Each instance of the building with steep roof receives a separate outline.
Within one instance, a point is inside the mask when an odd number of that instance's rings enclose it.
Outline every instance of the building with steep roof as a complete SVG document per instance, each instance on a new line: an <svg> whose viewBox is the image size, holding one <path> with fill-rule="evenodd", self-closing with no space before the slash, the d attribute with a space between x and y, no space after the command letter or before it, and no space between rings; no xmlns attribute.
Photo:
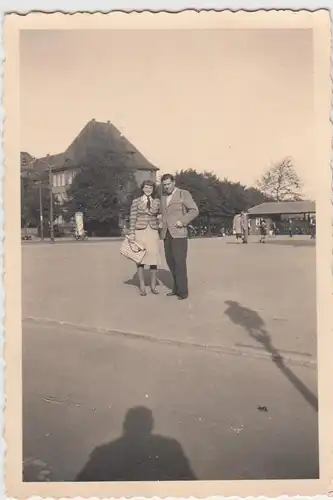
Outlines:
<svg viewBox="0 0 333 500"><path fill-rule="evenodd" d="M37 159L34 163L34 169L41 173L45 171L49 164L52 168L52 173L53 191L59 200L64 200L66 196L67 190L71 184L82 163L91 151L97 151L101 153L111 152L124 158L125 156L125 167L133 171L137 184L140 185L144 180L149 179L155 181L158 168L150 163L120 131L109 121L105 123L94 120L89 121L74 140L68 147L65 152ZM21 169L22 167L22 154L27 155L27 153L21 153Z"/></svg>

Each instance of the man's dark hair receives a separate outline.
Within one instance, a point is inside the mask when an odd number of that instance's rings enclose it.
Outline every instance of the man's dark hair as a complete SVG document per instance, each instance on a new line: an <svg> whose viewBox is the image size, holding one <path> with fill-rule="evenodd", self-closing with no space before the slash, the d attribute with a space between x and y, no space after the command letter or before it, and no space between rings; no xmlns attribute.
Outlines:
<svg viewBox="0 0 333 500"><path fill-rule="evenodd" d="M167 174L169 173L165 174L161 177L161 182L163 182L168 179L169 179L173 182L175 179L175 177L171 174Z"/></svg>

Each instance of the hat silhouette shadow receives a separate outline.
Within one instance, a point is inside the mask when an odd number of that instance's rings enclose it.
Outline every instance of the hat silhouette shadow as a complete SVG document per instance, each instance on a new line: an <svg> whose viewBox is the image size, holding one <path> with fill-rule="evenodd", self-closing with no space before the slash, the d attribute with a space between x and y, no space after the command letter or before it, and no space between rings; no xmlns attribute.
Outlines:
<svg viewBox="0 0 333 500"><path fill-rule="evenodd" d="M154 421L152 411L145 407L136 407L128 410L123 423L123 435L117 439L94 449L82 471L77 476L76 481L82 482L95 481L179 481L185 480L190 481L196 479L188 460L180 444L176 440L152 433L154 426Z"/></svg>

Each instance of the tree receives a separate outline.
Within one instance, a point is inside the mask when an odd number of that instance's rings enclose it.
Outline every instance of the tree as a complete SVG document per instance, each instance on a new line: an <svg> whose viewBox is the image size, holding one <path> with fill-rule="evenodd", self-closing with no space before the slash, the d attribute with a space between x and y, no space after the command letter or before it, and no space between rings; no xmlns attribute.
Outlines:
<svg viewBox="0 0 333 500"><path fill-rule="evenodd" d="M176 184L181 188L189 190L198 206L200 214L208 216L208 215L219 212L229 213L230 209L228 208L224 198L221 194L221 182L215 174L206 171L202 173L200 173L193 169L186 170L183 170L176 174Z"/></svg>
<svg viewBox="0 0 333 500"><path fill-rule="evenodd" d="M296 201L302 199L301 190L303 184L294 167L291 159L288 157L277 163L265 172L257 183L258 188L269 198L277 202L284 201Z"/></svg>
<svg viewBox="0 0 333 500"><path fill-rule="evenodd" d="M80 166L79 172L75 177L68 191L68 201L66 205L68 216L73 216L76 211L82 211L86 221L95 227L99 224L108 225L118 225L119 217L124 213L128 211L133 197L133 193L135 186L135 179L132 171L125 167L125 156L113 153L102 153L95 152L88 155L86 159Z"/></svg>
<svg viewBox="0 0 333 500"><path fill-rule="evenodd" d="M248 187L245 189L246 205L246 210L247 210L252 207L259 205L265 202L274 201L269 197L267 196L258 189L254 187Z"/></svg>
<svg viewBox="0 0 333 500"><path fill-rule="evenodd" d="M183 170L176 174L176 182L179 187L186 189L190 191L199 208L200 214L208 216L213 215L228 216L232 216L237 212L248 209L256 205L269 200L262 192L253 187L247 187L238 182L232 182L225 178L221 180L214 174L210 172L200 173L192 169L187 170Z"/></svg>

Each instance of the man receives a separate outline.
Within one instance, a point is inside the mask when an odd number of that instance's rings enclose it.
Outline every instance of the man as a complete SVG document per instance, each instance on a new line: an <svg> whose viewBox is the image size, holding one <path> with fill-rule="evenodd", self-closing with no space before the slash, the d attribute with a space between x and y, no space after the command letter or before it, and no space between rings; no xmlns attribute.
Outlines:
<svg viewBox="0 0 333 500"><path fill-rule="evenodd" d="M293 224L291 219L289 219L288 228L289 237L293 237Z"/></svg>
<svg viewBox="0 0 333 500"><path fill-rule="evenodd" d="M162 223L161 237L164 241L165 256L169 268L173 277L173 290L167 296L177 296L181 300L188 298L188 288L187 267L186 263L188 246L188 226L193 219L199 214L198 208L191 195L188 191L176 187L174 177L170 174L164 174L161 179L163 190L163 194L161 203Z"/></svg>
<svg viewBox="0 0 333 500"><path fill-rule="evenodd" d="M249 222L247 212L246 214L243 210L241 213L241 222L243 238L243 243L246 244L248 243L249 227Z"/></svg>
<svg viewBox="0 0 333 500"><path fill-rule="evenodd" d="M316 237L316 220L315 218L311 218L310 221L310 233L311 239L315 239Z"/></svg>

